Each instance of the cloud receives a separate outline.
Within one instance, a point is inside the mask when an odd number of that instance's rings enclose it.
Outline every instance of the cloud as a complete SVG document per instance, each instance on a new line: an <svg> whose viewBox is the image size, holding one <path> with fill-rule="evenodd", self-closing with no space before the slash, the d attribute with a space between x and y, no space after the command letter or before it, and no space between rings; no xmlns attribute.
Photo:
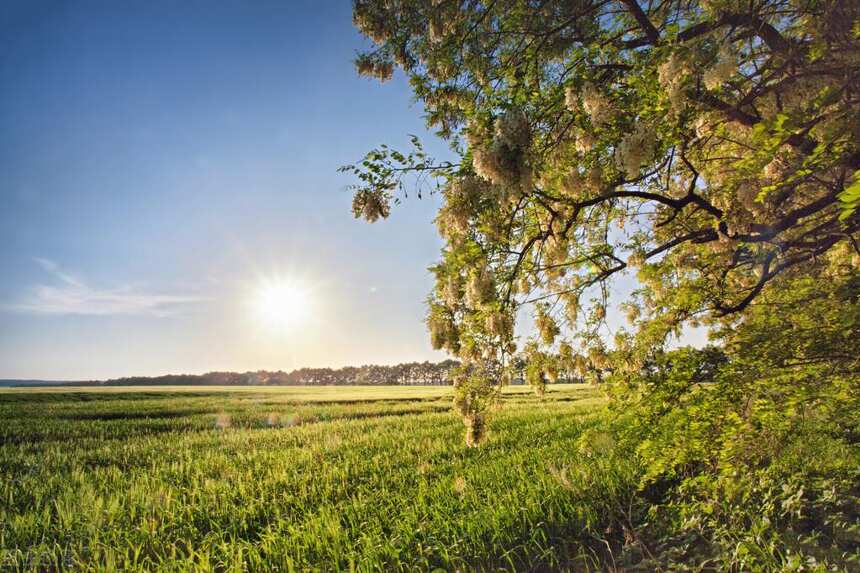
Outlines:
<svg viewBox="0 0 860 573"><path fill-rule="evenodd" d="M69 286L84 287L82 283L69 274L62 272L59 266L54 262L47 259L35 257L33 260L38 264L46 271L53 275Z"/></svg>
<svg viewBox="0 0 860 573"><path fill-rule="evenodd" d="M82 315L99 316L120 315L157 316L162 317L178 314L190 306L208 299L192 294L163 293L143 291L131 286L123 286L111 288L98 288L90 286L78 278L62 270L59 265L49 259L35 258L35 262L56 279L61 284L55 285L42 284L31 287L22 299L14 303L3 305L3 309L14 312L47 315Z"/></svg>

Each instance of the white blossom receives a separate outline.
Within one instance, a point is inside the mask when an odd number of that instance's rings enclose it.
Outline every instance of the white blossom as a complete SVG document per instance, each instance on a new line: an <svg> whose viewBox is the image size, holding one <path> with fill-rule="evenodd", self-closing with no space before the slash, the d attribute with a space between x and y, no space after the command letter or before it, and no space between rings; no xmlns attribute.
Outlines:
<svg viewBox="0 0 860 573"><path fill-rule="evenodd" d="M446 280L443 291L443 301L448 308L456 308L460 303L462 299L462 295L461 280L459 276L455 275L451 275Z"/></svg>
<svg viewBox="0 0 860 573"><path fill-rule="evenodd" d="M561 190L568 195L577 195L580 190L585 186L585 181L582 175L575 169L562 179L561 186Z"/></svg>
<svg viewBox="0 0 860 573"><path fill-rule="evenodd" d="M483 415L479 413L471 413L463 417L464 424L466 428L466 445L469 447L476 447L483 441L486 435L486 422ZM461 476L455 483L455 488L459 488L458 494L465 491L466 485L465 481Z"/></svg>
<svg viewBox="0 0 860 573"><path fill-rule="evenodd" d="M455 236L462 235L468 231L470 218L474 215L475 203L486 190L485 185L478 177L469 175L453 180L444 191L445 199L445 204L440 210L439 215L436 222L441 234L449 240Z"/></svg>
<svg viewBox="0 0 860 573"><path fill-rule="evenodd" d="M476 174L485 179L494 183L501 183L502 179L502 171L498 156L494 152L489 149L478 147L473 150L473 168Z"/></svg>
<svg viewBox="0 0 860 573"><path fill-rule="evenodd" d="M694 124L695 134L696 132L697 137L702 138L709 134L710 129L711 131L710 119L707 114L702 114L697 117Z"/></svg>
<svg viewBox="0 0 860 573"><path fill-rule="evenodd" d="M595 166L588 174L586 183L588 187L592 192L601 193L603 192L603 169L599 166Z"/></svg>
<svg viewBox="0 0 860 573"><path fill-rule="evenodd" d="M645 252L640 249L635 249L630 255L627 260L627 265L632 268L641 268L645 261Z"/></svg>
<svg viewBox="0 0 860 573"><path fill-rule="evenodd" d="M473 308L478 308L490 301L495 297L495 287L493 279L490 273L486 269L482 269L472 273L466 287L466 299L469 306Z"/></svg>
<svg viewBox="0 0 860 573"><path fill-rule="evenodd" d="M539 307L535 317L535 325L541 338L542 342L548 346L552 345L556 337L560 333L560 329L553 318L545 307Z"/></svg>
<svg viewBox="0 0 860 573"><path fill-rule="evenodd" d="M527 119L524 113L519 110L510 110L497 118L495 122L496 139L501 142L512 148L524 148L528 146L530 141L530 127Z"/></svg>
<svg viewBox="0 0 860 573"><path fill-rule="evenodd" d="M670 113L677 113L683 107L684 101L684 82L690 72L689 67L685 59L677 54L673 53L668 60L661 65L658 70L658 76L659 82L666 92L669 98L670 104Z"/></svg>
<svg viewBox="0 0 860 573"><path fill-rule="evenodd" d="M578 98L578 94L572 86L565 87L565 104L568 109L573 112L578 111L579 105Z"/></svg>
<svg viewBox="0 0 860 573"><path fill-rule="evenodd" d="M661 85L662 86L667 89L673 84L678 81L680 76L685 72L685 63L679 55L673 53L668 60L661 64L658 69L658 79Z"/></svg>
<svg viewBox="0 0 860 573"><path fill-rule="evenodd" d="M653 158L655 143L655 131L649 124L639 123L631 134L622 139L616 150L616 165L630 180L638 177L641 168Z"/></svg>
<svg viewBox="0 0 860 573"><path fill-rule="evenodd" d="M513 326L509 315L501 311L493 311L487 317L485 323L486 328L489 333L495 336L503 338L509 338L512 334Z"/></svg>
<svg viewBox="0 0 860 573"><path fill-rule="evenodd" d="M548 263L552 265L561 265L567 261L568 257L568 243L564 238L557 235L552 235L547 241L547 250L546 254Z"/></svg>
<svg viewBox="0 0 860 573"><path fill-rule="evenodd" d="M596 370L603 370L609 366L609 362L607 354L602 346L594 346L589 348L588 353L588 357L591 364Z"/></svg>
<svg viewBox="0 0 860 573"><path fill-rule="evenodd" d="M704 73L703 80L705 87L710 90L717 89L730 78L734 75L737 70L737 60L728 44L724 44L720 49L716 63Z"/></svg>
<svg viewBox="0 0 860 573"><path fill-rule="evenodd" d="M585 154L591 151L596 143L596 140L592 133L584 130L577 133L576 140L576 148L578 152Z"/></svg>
<svg viewBox="0 0 860 573"><path fill-rule="evenodd" d="M766 180L773 183L777 183L781 178L785 176L788 170L786 165L778 155L777 155L764 167L763 174Z"/></svg>
<svg viewBox="0 0 860 573"><path fill-rule="evenodd" d="M355 217L361 217L371 223L376 221L381 218L387 218L390 213L390 205L386 197L382 193L365 190L356 194L353 198L352 210Z"/></svg>
<svg viewBox="0 0 860 573"><path fill-rule="evenodd" d="M438 43L444 38L444 26L442 20L442 13L438 10L434 10L429 19L429 38L432 43Z"/></svg>
<svg viewBox="0 0 860 573"><path fill-rule="evenodd" d="M612 105L609 99L602 94L592 83L588 82L583 86L582 92L583 108L591 119L593 124L597 126L602 126L609 122L612 118Z"/></svg>
<svg viewBox="0 0 860 573"><path fill-rule="evenodd" d="M641 307L634 302L631 302L626 305L625 310L626 317L629 323L633 324L638 320L641 315Z"/></svg>
<svg viewBox="0 0 860 573"><path fill-rule="evenodd" d="M517 291L521 294L527 294L532 290L532 285L529 280L527 276L522 276L517 282Z"/></svg>
<svg viewBox="0 0 860 573"><path fill-rule="evenodd" d="M453 351L456 344L457 335L455 326L452 320L448 316L439 314L433 314L428 321L428 325L431 337L431 346L437 350L445 348Z"/></svg>
<svg viewBox="0 0 860 573"><path fill-rule="evenodd" d="M525 159L530 145L531 133L527 118L520 110L511 110L496 119L494 135L490 142L476 141L473 145L473 167L476 173L485 180L504 187L513 186L528 188L532 180L532 174ZM469 133L478 136L470 128Z"/></svg>
<svg viewBox="0 0 860 573"><path fill-rule="evenodd" d="M563 298L565 306L565 314L569 324L572 327L576 325L578 317L579 305L579 299L576 293L572 292L564 294Z"/></svg>

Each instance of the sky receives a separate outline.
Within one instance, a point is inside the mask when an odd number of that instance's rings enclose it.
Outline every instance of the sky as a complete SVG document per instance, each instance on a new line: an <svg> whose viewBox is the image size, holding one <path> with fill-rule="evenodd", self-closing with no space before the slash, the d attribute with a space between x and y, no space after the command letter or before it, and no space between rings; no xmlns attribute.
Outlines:
<svg viewBox="0 0 860 573"><path fill-rule="evenodd" d="M401 74L385 85L356 75L351 60L365 42L352 26L349 1L52 2L6 0L0 4L0 284L0 378L83 380L139 375L354 365L445 358L431 349L424 324L424 300L433 283L426 268L436 260L441 243L432 224L438 197L410 198L388 220L371 225L352 218L349 176L336 171L382 142L404 147L412 133L422 136L431 152L444 155L445 147L425 131L421 111ZM274 284L301 294L273 309L259 300ZM274 325L271 314L285 311L301 318Z"/></svg>

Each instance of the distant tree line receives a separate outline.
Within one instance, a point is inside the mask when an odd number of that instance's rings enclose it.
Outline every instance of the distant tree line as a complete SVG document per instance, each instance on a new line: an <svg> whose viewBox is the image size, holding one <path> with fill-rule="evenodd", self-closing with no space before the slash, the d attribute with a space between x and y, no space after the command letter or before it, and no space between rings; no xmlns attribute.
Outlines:
<svg viewBox="0 0 860 573"><path fill-rule="evenodd" d="M308 386L341 385L444 385L448 383L448 372L460 365L458 361L449 359L436 363L427 361L403 363L394 365L366 365L358 367L351 366L340 368L303 368L287 372L283 371L227 372L212 372L199 375L180 374L151 377L138 376L90 382L89 385L226 385L285 385Z"/></svg>

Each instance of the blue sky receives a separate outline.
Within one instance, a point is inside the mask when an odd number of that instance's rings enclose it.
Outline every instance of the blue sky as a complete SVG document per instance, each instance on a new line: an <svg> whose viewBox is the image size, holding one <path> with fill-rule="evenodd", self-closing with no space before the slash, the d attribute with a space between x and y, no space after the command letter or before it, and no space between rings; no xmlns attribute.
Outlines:
<svg viewBox="0 0 860 573"><path fill-rule="evenodd" d="M409 133L421 134L434 152L445 150L428 135L402 75L385 85L356 76L350 60L364 42L352 27L350 2L49 2L8 0L0 5L0 271L0 378L94 379L126 375L393 362L443 358L431 350L423 323L423 300L432 285L426 267L436 259L440 244L432 224L436 199L409 200L387 221L371 225L352 219L348 177L335 170L380 143L405 144ZM312 291L312 307L301 327L275 332L260 326L248 308L258 284L281 277L300 281Z"/></svg>

